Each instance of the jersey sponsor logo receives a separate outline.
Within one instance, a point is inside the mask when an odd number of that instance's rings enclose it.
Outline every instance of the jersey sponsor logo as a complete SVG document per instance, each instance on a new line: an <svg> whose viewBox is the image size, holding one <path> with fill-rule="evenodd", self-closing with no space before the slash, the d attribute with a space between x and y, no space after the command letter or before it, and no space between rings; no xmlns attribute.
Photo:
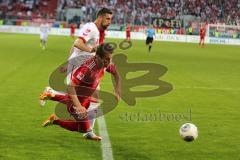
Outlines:
<svg viewBox="0 0 240 160"><path fill-rule="evenodd" d="M78 81L79 80L82 80L83 79L85 75L81 73L80 72L77 76Z"/></svg>
<svg viewBox="0 0 240 160"><path fill-rule="evenodd" d="M92 68L96 66L96 65L95 61L93 61L87 66L91 71Z"/></svg>

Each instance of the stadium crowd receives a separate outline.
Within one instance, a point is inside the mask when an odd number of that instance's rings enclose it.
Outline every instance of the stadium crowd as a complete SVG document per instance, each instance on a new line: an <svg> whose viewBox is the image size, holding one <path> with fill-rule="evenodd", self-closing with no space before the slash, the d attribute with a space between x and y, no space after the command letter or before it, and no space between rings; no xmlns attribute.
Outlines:
<svg viewBox="0 0 240 160"><path fill-rule="evenodd" d="M240 0L172 0L106 0L58 0L58 6L51 12L45 12L47 15L47 17L54 18L58 10L63 11L69 8L77 8L81 9L85 16L82 17L84 21L90 21L93 19L96 12L98 8L103 7L108 7L114 11L113 23L117 24L121 24L129 22L134 22L135 25L148 25L153 18L170 19L181 19L181 15L191 15L197 17L202 21L210 23L224 23L232 25L240 25ZM0 18L4 18L7 16L12 16L16 18L27 19L35 18L44 17L44 13L40 12L41 7L48 6L49 1L57 1L57 0L0 0Z"/></svg>
<svg viewBox="0 0 240 160"><path fill-rule="evenodd" d="M0 0L0 18L2 19L6 18L11 19L28 19L30 20L34 18L55 18L55 14L54 16L55 11L50 10L51 8L48 9L49 3L53 0Z"/></svg>
<svg viewBox="0 0 240 160"><path fill-rule="evenodd" d="M197 17L202 21L210 23L225 23L231 25L236 25L240 23L240 0L185 0L130 0L75 0L61 0L61 2L63 9L70 8L81 8L86 15L89 15L96 12L96 8L105 7L111 8L114 12L113 23L117 24L117 23L121 24L124 22L133 22L137 25L146 25L150 23L152 18L171 19L180 19L182 15L191 15ZM91 20L91 17L86 17L85 20L87 21Z"/></svg>

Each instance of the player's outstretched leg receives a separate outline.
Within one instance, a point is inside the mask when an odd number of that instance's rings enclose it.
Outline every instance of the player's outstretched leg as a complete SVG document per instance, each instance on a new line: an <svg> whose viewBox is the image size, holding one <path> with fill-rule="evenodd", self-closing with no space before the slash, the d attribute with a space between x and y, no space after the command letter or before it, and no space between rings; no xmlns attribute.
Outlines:
<svg viewBox="0 0 240 160"><path fill-rule="evenodd" d="M54 114L51 114L42 124L42 126L45 127L51 124L58 125L63 128L70 131L74 131L84 133L86 133L84 137L85 139L98 141L102 140L102 138L96 135L91 131L89 122L88 120L84 121L79 121L68 119L70 120L65 120L57 118L58 117Z"/></svg>
<svg viewBox="0 0 240 160"><path fill-rule="evenodd" d="M51 114L42 124L43 127L45 127L49 125L49 124L53 124L53 121L57 119L57 116L55 114Z"/></svg>
<svg viewBox="0 0 240 160"><path fill-rule="evenodd" d="M87 132L89 129L89 124L87 120L85 121L78 122L75 120L70 120L72 119L67 120L59 119L55 114L51 114L42 124L43 127L45 127L49 125L53 124L61 126L61 127L71 131L83 132Z"/></svg>
<svg viewBox="0 0 240 160"><path fill-rule="evenodd" d="M90 117L78 120L76 117L75 113L72 112L75 110L69 109L69 113L75 118L73 119L62 119L58 118L55 114L50 115L42 124L43 127L45 127L51 124L58 125L63 128L70 131L74 131L78 132L85 133L83 136L85 139L99 141L103 139L101 137L94 134L93 130L95 119L94 117ZM96 107L100 104L96 103L93 105L91 106L95 107ZM95 110L92 110L88 112L91 113L89 114L94 113ZM69 104L69 106L73 106L71 105ZM93 107L89 107L91 108Z"/></svg>
<svg viewBox="0 0 240 160"><path fill-rule="evenodd" d="M93 132L89 132L83 135L85 136L82 136L86 139L98 141L102 140L102 137L98 136Z"/></svg>
<svg viewBox="0 0 240 160"><path fill-rule="evenodd" d="M88 131L89 129L89 125L88 121L84 121L78 122L75 120L70 120L72 119L66 120L61 119L57 119L52 122L53 124L58 125L67 130L71 131L82 132L84 133Z"/></svg>
<svg viewBox="0 0 240 160"><path fill-rule="evenodd" d="M87 111L88 112L88 116L90 127L90 128L89 132L88 132L84 134L83 135L84 138L92 140L102 140L102 138L101 137L96 135L93 130L95 122L96 115L98 108L100 104L99 103L95 103L91 102L89 107Z"/></svg>
<svg viewBox="0 0 240 160"><path fill-rule="evenodd" d="M69 98L67 94L62 92L59 92L54 90L50 87L46 87L42 93L41 93L39 98L39 102L41 106L44 106L46 102L46 100L50 100L57 101L61 103L66 104L68 101L69 103Z"/></svg>

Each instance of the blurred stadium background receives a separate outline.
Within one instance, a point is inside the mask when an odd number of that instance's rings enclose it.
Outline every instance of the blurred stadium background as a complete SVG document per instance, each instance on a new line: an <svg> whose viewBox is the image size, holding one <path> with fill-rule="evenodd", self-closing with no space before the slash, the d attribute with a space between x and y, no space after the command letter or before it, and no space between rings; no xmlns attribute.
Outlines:
<svg viewBox="0 0 240 160"><path fill-rule="evenodd" d="M157 33L168 34L180 34L199 35L199 28L201 23L212 24L208 29L209 36L214 37L231 38L240 39L240 30L238 26L240 25L240 0L208 0L210 1L202 0L154 0L150 1L146 0L71 0L0 0L0 25L34 26L38 26L42 23L47 21L53 28L68 28L72 22L78 26L82 23L93 21L99 8L103 7L107 7L113 10L114 14L112 24L109 30L121 31L125 30L126 23L130 23L133 27L131 31L138 32L144 31L149 24L153 24L156 29Z"/></svg>

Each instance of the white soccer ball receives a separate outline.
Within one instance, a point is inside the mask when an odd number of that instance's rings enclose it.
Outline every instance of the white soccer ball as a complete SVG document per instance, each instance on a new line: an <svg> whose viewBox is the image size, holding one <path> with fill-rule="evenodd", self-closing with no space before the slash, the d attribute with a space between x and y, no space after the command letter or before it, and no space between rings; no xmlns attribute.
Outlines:
<svg viewBox="0 0 240 160"><path fill-rule="evenodd" d="M179 131L180 135L184 141L190 142L195 140L198 136L198 129L194 124L190 123L186 123L181 126Z"/></svg>

